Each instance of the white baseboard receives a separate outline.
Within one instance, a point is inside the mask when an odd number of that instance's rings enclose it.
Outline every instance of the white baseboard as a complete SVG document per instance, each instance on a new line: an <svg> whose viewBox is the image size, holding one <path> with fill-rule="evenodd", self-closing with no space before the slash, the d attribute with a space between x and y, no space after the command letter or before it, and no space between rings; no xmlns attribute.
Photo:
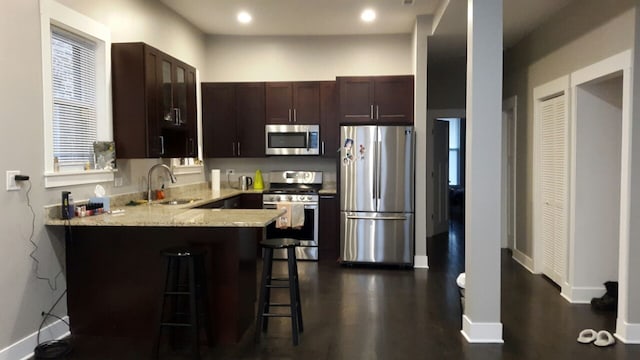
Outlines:
<svg viewBox="0 0 640 360"><path fill-rule="evenodd" d="M424 255L415 255L414 258L414 268L421 268L428 269L428 256Z"/></svg>
<svg viewBox="0 0 640 360"><path fill-rule="evenodd" d="M533 270L534 266L533 265L533 259L522 252L516 249L512 249L512 258L518 263L531 273L534 274L536 273Z"/></svg>
<svg viewBox="0 0 640 360"><path fill-rule="evenodd" d="M603 296L606 290L603 286L591 287L575 287L567 286L567 292L564 286L561 295L562 296L571 303L576 304L589 304L592 298L597 297Z"/></svg>
<svg viewBox="0 0 640 360"><path fill-rule="evenodd" d="M463 328L461 331L462 334L469 343L505 343L502 338L503 328L502 323L474 323L465 315L463 315Z"/></svg>
<svg viewBox="0 0 640 360"><path fill-rule="evenodd" d="M33 333L15 343L5 348L0 350L0 360L17 360L15 359L26 360L32 358L34 349L37 345L37 331ZM40 342L63 338L70 335L69 327L61 320L58 320L42 328L40 334ZM63 319L68 322L69 320L67 315Z"/></svg>
<svg viewBox="0 0 640 360"><path fill-rule="evenodd" d="M640 324L636 323L628 323L618 318L617 320L615 336L617 338L622 342L626 344L640 344Z"/></svg>

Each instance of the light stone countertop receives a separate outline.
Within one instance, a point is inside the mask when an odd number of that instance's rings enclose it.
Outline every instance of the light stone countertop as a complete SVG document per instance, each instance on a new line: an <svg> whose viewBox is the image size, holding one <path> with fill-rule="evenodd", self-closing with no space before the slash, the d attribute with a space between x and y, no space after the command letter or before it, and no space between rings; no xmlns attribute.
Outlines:
<svg viewBox="0 0 640 360"><path fill-rule="evenodd" d="M251 193L261 193L261 190L242 191L234 189L221 189L219 193L214 193L210 190L196 190L175 198L186 199L200 199L184 205L161 205L156 201L151 204L145 204L134 206L112 207L112 214L106 214L83 217L76 217L70 220L50 218L46 221L46 225L55 226L69 225L74 226L127 226L150 227L263 227L269 224L283 214L286 210L252 209L193 209L196 207L242 194ZM117 212L124 209L124 212Z"/></svg>

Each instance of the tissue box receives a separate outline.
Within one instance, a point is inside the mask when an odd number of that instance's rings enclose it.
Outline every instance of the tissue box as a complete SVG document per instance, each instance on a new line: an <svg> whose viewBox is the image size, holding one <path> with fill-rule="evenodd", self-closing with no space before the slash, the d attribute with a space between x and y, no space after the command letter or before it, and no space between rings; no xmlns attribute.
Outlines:
<svg viewBox="0 0 640 360"><path fill-rule="evenodd" d="M89 203L102 203L104 212L109 212L110 210L110 198L106 197L90 197L89 199Z"/></svg>

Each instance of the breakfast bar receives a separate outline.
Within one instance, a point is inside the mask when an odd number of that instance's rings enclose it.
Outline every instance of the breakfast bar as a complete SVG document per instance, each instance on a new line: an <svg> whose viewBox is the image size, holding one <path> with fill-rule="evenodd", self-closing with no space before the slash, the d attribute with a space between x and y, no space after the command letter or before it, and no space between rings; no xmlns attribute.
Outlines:
<svg viewBox="0 0 640 360"><path fill-rule="evenodd" d="M207 254L205 268L207 281L209 310L215 344L227 344L237 342L254 319L254 305L256 298L256 274L257 244L265 235L264 228L282 214L282 210L244 209L194 209L208 200L185 206L165 206L157 204L123 207L110 214L67 220L50 219L46 224L52 227L65 227L66 265L68 293L67 303L72 335L131 339L142 348L151 350L158 323L159 309L163 291L165 266L161 250L174 247L193 246L206 249Z"/></svg>

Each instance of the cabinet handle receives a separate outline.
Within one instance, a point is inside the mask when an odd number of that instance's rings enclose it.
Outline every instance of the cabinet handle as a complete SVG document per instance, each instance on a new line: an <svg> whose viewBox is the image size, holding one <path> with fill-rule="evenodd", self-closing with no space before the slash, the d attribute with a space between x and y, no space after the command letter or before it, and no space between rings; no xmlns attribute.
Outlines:
<svg viewBox="0 0 640 360"><path fill-rule="evenodd" d="M291 122L292 118L291 113L291 109L288 109L288 122Z"/></svg>
<svg viewBox="0 0 640 360"><path fill-rule="evenodd" d="M297 112L295 108L293 110L293 121L294 123L297 122Z"/></svg>
<svg viewBox="0 0 640 360"><path fill-rule="evenodd" d="M373 119L373 105L370 105L370 119Z"/></svg>
<svg viewBox="0 0 640 360"><path fill-rule="evenodd" d="M160 148L160 154L163 155L164 155L165 151L164 141L164 137L163 136L159 136L161 150Z"/></svg>
<svg viewBox="0 0 640 360"><path fill-rule="evenodd" d="M174 108L173 110L174 116L174 121L173 121L175 125L179 125L179 110L178 108Z"/></svg>
<svg viewBox="0 0 640 360"><path fill-rule="evenodd" d="M237 145L237 155L240 156L241 156L240 146L241 146L240 144L242 143L238 142Z"/></svg>
<svg viewBox="0 0 640 360"><path fill-rule="evenodd" d="M190 155L195 155L195 142L193 138L189 138L189 140L191 147L190 145L191 150L190 151Z"/></svg>
<svg viewBox="0 0 640 360"><path fill-rule="evenodd" d="M380 106L376 105L376 120L379 120L379 107Z"/></svg>
<svg viewBox="0 0 640 360"><path fill-rule="evenodd" d="M236 147L235 142L232 142L232 152L233 156L236 156Z"/></svg>
<svg viewBox="0 0 640 360"><path fill-rule="evenodd" d="M323 140L321 143L321 152L323 156L325 153L325 143Z"/></svg>

